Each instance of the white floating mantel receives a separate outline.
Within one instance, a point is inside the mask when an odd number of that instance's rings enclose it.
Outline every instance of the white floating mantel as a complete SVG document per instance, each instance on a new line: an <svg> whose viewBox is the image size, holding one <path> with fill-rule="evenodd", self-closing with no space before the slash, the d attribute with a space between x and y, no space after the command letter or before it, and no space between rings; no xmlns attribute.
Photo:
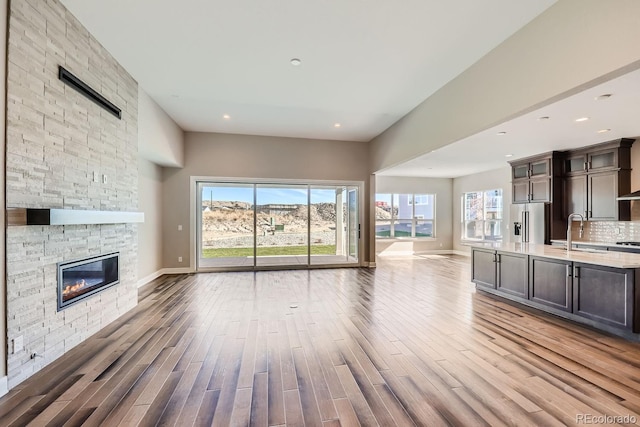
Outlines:
<svg viewBox="0 0 640 427"><path fill-rule="evenodd" d="M7 226L34 225L83 225L106 224L129 223L140 223L144 222L144 212L112 211L80 210L64 209L48 209L26 208L7 208Z"/></svg>

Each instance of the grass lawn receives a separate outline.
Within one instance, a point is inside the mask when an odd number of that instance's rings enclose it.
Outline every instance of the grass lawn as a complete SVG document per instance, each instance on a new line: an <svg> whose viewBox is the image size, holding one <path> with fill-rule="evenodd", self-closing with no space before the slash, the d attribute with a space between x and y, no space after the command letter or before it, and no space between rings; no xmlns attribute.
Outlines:
<svg viewBox="0 0 640 427"><path fill-rule="evenodd" d="M212 249L214 248L203 249L202 257L205 258L232 257L249 257L253 256L253 248L248 247L246 248L222 248ZM307 255L307 245L303 246L293 246L271 247L257 247L257 256L288 255ZM335 255L336 251L336 245L311 245L311 255Z"/></svg>

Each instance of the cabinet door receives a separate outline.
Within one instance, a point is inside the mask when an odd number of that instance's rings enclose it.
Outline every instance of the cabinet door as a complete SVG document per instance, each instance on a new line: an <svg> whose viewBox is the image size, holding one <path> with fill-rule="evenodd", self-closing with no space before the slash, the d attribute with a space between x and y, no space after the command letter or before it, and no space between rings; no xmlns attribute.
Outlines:
<svg viewBox="0 0 640 427"><path fill-rule="evenodd" d="M543 160L534 161L530 163L530 171L529 175L531 178L540 177L540 178L545 177L550 177L550 165L551 159L541 159Z"/></svg>
<svg viewBox="0 0 640 427"><path fill-rule="evenodd" d="M564 166L564 173L568 175L577 174L586 172L586 156L583 154L571 156L565 159Z"/></svg>
<svg viewBox="0 0 640 427"><path fill-rule="evenodd" d="M631 329L633 322L633 311L634 279L633 270L614 268L588 264L574 263L573 313L577 315L612 326Z"/></svg>
<svg viewBox="0 0 640 427"><path fill-rule="evenodd" d="M587 212L587 205L586 201L587 193L587 177L583 174L578 176L565 177L565 188L566 200L564 217L566 218L570 213L578 213L584 215L586 220Z"/></svg>
<svg viewBox="0 0 640 427"><path fill-rule="evenodd" d="M552 307L568 312L572 312L572 263L567 261L529 256L529 299L534 302Z"/></svg>
<svg viewBox="0 0 640 427"><path fill-rule="evenodd" d="M588 158L587 162L588 172L594 172L608 170L612 169L617 168L618 164L617 157L617 148L612 150L600 151L589 153L587 157Z"/></svg>
<svg viewBox="0 0 640 427"><path fill-rule="evenodd" d="M529 177L529 163L523 163L525 164L513 165L512 168L512 179L516 179L527 178Z"/></svg>
<svg viewBox="0 0 640 427"><path fill-rule="evenodd" d="M529 180L520 180L518 181L513 181L513 187L512 191L513 199L513 203L525 203L529 202Z"/></svg>
<svg viewBox="0 0 640 427"><path fill-rule="evenodd" d="M496 264L497 259L496 255L496 251L490 250L485 250L473 248L472 251L472 280L476 285L496 289Z"/></svg>
<svg viewBox="0 0 640 427"><path fill-rule="evenodd" d="M497 289L509 294L511 294L526 299L528 298L528 256L520 254L497 252Z"/></svg>
<svg viewBox="0 0 640 427"><path fill-rule="evenodd" d="M588 203L589 219L596 220L618 220L618 203L616 199L618 195L617 186L617 179L618 171L588 175Z"/></svg>
<svg viewBox="0 0 640 427"><path fill-rule="evenodd" d="M530 187L531 191L530 196L530 201L535 202L551 202L551 181L548 177L543 179L531 180L530 183Z"/></svg>

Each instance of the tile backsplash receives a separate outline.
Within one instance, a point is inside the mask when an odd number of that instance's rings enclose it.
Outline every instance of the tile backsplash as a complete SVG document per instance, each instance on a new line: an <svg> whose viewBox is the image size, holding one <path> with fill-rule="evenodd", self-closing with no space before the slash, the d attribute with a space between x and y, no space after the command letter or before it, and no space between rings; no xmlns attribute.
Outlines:
<svg viewBox="0 0 640 427"><path fill-rule="evenodd" d="M584 221L584 233L582 238L578 238L580 221L574 221L572 225L572 235L574 241L602 242L611 243L622 241L640 241L640 221Z"/></svg>

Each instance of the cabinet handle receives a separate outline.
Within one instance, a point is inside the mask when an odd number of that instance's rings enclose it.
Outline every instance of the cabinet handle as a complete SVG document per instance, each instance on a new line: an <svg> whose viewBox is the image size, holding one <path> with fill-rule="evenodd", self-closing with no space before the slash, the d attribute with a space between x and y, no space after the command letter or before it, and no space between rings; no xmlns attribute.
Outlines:
<svg viewBox="0 0 640 427"><path fill-rule="evenodd" d="M497 261L497 256L495 252L493 255L493 262L496 263Z"/></svg>
<svg viewBox="0 0 640 427"><path fill-rule="evenodd" d="M567 277L572 277L571 271L571 267L570 265L566 265L566 269Z"/></svg>
<svg viewBox="0 0 640 427"><path fill-rule="evenodd" d="M588 169L588 162L584 162L583 169L583 170L587 171Z"/></svg>
<svg viewBox="0 0 640 427"><path fill-rule="evenodd" d="M581 267L574 267L574 273L573 277L575 278L579 278L580 277L579 274L579 268Z"/></svg>
<svg viewBox="0 0 640 427"><path fill-rule="evenodd" d="M592 168L592 163L593 162L589 161L588 160L587 165L588 170L591 170Z"/></svg>
<svg viewBox="0 0 640 427"><path fill-rule="evenodd" d="M497 263L501 263L501 254L497 254Z"/></svg>

